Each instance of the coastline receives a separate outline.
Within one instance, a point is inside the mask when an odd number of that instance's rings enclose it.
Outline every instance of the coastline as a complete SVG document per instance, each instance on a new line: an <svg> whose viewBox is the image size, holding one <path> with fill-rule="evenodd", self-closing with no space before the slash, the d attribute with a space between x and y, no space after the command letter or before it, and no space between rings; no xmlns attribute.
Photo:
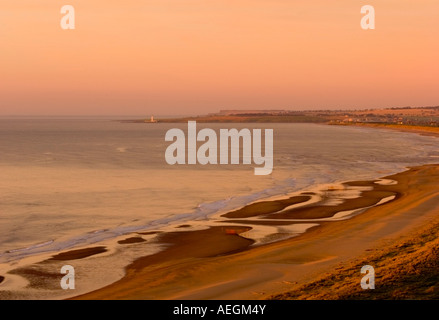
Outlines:
<svg viewBox="0 0 439 320"><path fill-rule="evenodd" d="M321 297L325 299L350 298L355 296L347 294L327 295L332 291L337 291L332 287L318 294L298 296L296 291L311 287L331 270L330 277L342 274L355 275L355 270L347 267L362 257L370 257L370 252L378 252L378 248L387 247L395 240L404 248L406 242L401 237L418 232L416 228L429 222L434 223L437 216L437 199L439 171L436 165L423 165L389 176L368 181L354 181L324 186L328 189L299 192L288 196L252 202L239 209L221 214L205 224L193 222L176 227L175 232L140 231L128 234L115 239L120 246L104 243L96 246L58 252L38 261L33 265L23 265L7 274L0 273L0 283L7 283L10 277L20 277L27 281L31 290L59 290L59 271L49 272L34 267L40 265L70 264L110 255L116 256L128 248L136 248L138 254L123 265L126 272L113 283L102 283L83 294L62 293L55 296L43 296L39 298L76 299L295 299ZM163 249L151 255L146 249L153 237ZM362 277L358 273L357 286ZM386 210L391 210L391 215L386 216ZM2 299L6 296L0 291Z"/></svg>
<svg viewBox="0 0 439 320"><path fill-rule="evenodd" d="M327 125L346 126L362 127L375 128L393 130L404 132L416 133L421 135L439 137L439 127L424 126L410 125L388 124L369 123L365 123L345 124L330 123Z"/></svg>
<svg viewBox="0 0 439 320"><path fill-rule="evenodd" d="M238 230L232 225L222 228L211 228L207 230L168 234L162 240L170 245L168 249L157 254L139 258L126 268L126 275L120 280L104 288L75 297L72 299L249 299L288 298L279 294L293 290L320 277L329 270L335 270L372 250L388 246L423 225L438 220L438 210L439 190L437 182L439 177L439 169L437 165L427 165L412 168L404 172L383 178L399 181L397 185L378 185L382 189L398 193L397 199L368 209L364 212L349 219L335 222L323 222L317 227L295 237L249 249L250 241L241 236L245 229ZM371 185L370 181L359 181L349 183L353 185ZM358 284L362 276L358 270Z"/></svg>

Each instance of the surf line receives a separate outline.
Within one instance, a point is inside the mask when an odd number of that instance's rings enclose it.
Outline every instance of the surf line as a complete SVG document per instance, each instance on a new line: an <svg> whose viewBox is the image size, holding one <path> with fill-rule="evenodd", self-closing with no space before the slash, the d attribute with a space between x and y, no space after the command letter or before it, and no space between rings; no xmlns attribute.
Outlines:
<svg viewBox="0 0 439 320"><path fill-rule="evenodd" d="M208 164L235 165L242 163L247 165L254 164L260 166L254 168L254 175L268 175L272 173L273 167L273 129L264 129L264 155L262 155L262 129L255 129L251 130L244 128L238 131L236 128L219 130L219 153L218 150L218 138L215 130L208 128L203 128L197 132L197 126L196 121L188 121L187 136L187 142L185 132L177 128L169 129L165 136L165 141L172 142L167 148L165 154L165 159L168 164L173 165L177 164L179 165L186 164L193 165L198 163L204 165ZM205 142L201 145L197 148L197 142ZM242 149L242 161L239 157Z"/></svg>

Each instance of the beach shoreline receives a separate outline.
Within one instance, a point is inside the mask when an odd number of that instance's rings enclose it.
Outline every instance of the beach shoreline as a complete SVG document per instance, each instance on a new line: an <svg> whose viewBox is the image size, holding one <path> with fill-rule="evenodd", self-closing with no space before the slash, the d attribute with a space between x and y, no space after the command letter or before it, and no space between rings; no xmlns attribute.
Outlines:
<svg viewBox="0 0 439 320"><path fill-rule="evenodd" d="M257 200L235 210L215 215L204 221L193 221L164 231L140 231L123 235L113 240L116 246L106 243L58 252L30 265L23 265L0 275L0 284L8 285L11 277L21 278L28 283L27 287L36 292L44 289L48 293L40 298L48 299L282 299L314 297L315 294L299 296L296 291L318 281L332 269L332 276L343 270L349 274L355 273L344 264L364 257L396 240L403 243L400 237L411 234L427 223L434 223L438 215L439 170L437 165L426 164L414 167L402 172L370 180L350 181L320 186L320 190L303 190L291 194ZM59 273L50 271L49 265L58 270L60 265L85 261L103 256L117 257L126 248L134 248L137 253L134 259L118 265L125 273L114 274L106 280L75 293L59 291ZM0 290L0 298L25 298L29 296ZM153 243L162 249L150 253L145 249ZM326 299L337 299L335 295L328 297L327 292L319 294ZM358 271L358 284L361 276ZM410 129L404 131L416 132Z"/></svg>
<svg viewBox="0 0 439 320"><path fill-rule="evenodd" d="M175 245L156 255L139 258L127 267L125 277L108 286L72 299L265 299L273 297L281 298L283 292L287 292L319 277L330 270L361 256L370 251L383 246L427 223L431 223L437 216L439 195L437 185L439 170L436 165L426 165L384 178L398 181L398 184L380 186L399 194L397 198L387 203L370 208L364 212L346 220L334 222L324 222L302 234L292 238L249 249L250 242L245 238L238 235L245 230L237 230L227 233L225 229L232 230L236 225L184 233L169 234L162 240ZM372 182L358 181L352 185L367 185ZM414 214L422 206L426 206L420 214ZM358 287L361 276L358 269Z"/></svg>
<svg viewBox="0 0 439 320"><path fill-rule="evenodd" d="M126 246L135 246L139 253L115 282L103 285L79 295L59 289L59 273L45 271L47 267L68 264L76 265L78 261L85 261L104 254L120 254L112 248L103 245L65 251L28 266L23 266L1 275L3 281L12 275L26 279L31 290L52 290L52 294L41 297L45 299L145 299L149 300L178 299L302 299L317 297L332 299L352 296L336 294L332 287L316 296L313 292L301 296L299 292L326 277L333 277L343 272L351 276L350 284L356 282L358 288L362 275L352 269L353 261L365 261L365 257L396 244L404 248L407 236L430 224L439 223L439 165L424 165L411 168L403 172L369 181L351 181L325 189L326 198L313 199L315 192L303 192L299 195L253 202L240 209L223 214L207 228L191 228L191 224L181 225L178 231L162 232L139 232L122 236L117 242ZM270 242L257 244L251 233L261 227L285 229L295 226L300 229L302 225L306 227L296 234L281 235ZM151 254L141 254L143 247L151 244L142 237L156 237L163 249ZM0 291L2 298L21 298L12 292ZM344 201L334 203L334 199L344 194ZM370 257L371 261L377 262L377 257ZM370 300L371 294L364 296ZM343 280L338 285L343 287Z"/></svg>

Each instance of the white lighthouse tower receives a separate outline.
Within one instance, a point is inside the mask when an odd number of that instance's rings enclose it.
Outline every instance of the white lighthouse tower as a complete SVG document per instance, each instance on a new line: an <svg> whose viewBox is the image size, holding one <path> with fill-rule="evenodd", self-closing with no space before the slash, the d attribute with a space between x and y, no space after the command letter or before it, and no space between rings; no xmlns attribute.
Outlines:
<svg viewBox="0 0 439 320"><path fill-rule="evenodd" d="M153 118L155 117L153 116L152 115L149 121L144 121L146 122L155 123L159 122Z"/></svg>

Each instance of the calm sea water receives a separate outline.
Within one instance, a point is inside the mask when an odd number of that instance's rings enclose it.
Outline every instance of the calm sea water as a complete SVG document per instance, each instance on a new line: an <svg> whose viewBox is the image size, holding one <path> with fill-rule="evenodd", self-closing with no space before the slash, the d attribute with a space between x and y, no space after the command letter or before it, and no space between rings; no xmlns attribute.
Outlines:
<svg viewBox="0 0 439 320"><path fill-rule="evenodd" d="M167 165L164 156L168 143L163 139L169 128L182 128L185 132L188 124L162 124L124 123L107 120L87 120L1 119L0 124L0 263L10 262L43 252L50 252L87 244L96 243L135 231L161 228L193 220L204 220L215 213L240 207L257 199L286 194L318 185L341 181L376 178L401 171L408 166L437 162L439 155L436 138L387 130L305 124L198 124L199 129L207 127L217 130L221 128L274 128L274 170L270 176L254 176L252 165Z"/></svg>

